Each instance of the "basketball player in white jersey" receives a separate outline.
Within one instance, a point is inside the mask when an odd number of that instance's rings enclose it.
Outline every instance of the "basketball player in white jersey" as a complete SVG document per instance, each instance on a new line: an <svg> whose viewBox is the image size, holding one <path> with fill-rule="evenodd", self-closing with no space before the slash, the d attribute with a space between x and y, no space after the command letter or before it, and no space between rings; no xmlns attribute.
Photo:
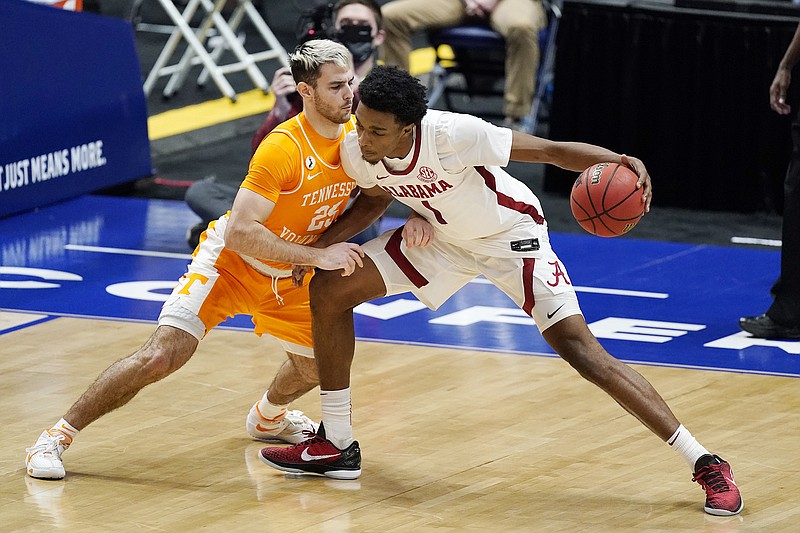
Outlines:
<svg viewBox="0 0 800 533"><path fill-rule="evenodd" d="M589 144L556 142L497 127L472 116L426 109L425 88L414 78L397 68L377 67L361 83L356 129L341 143L342 166L358 182L363 194L396 199L411 207L420 218L364 244L364 265L347 278L332 272L318 272L311 282L312 328L321 389L323 423L314 438L287 448L264 448L258 453L264 462L283 471L314 473L347 480L360 476L360 448L354 439L350 419L350 368L354 352L353 307L380 296L409 292L435 310L461 287L481 274L513 299L534 320L547 343L585 378L600 387L685 459L706 494L705 511L720 516L740 513L743 503L729 464L706 450L676 418L656 390L641 375L606 352L587 327L567 271L551 247L539 199L525 185L501 169L511 160L546 163L578 172L604 160L624 164L638 174L645 210L649 210L652 184L642 161Z"/></svg>

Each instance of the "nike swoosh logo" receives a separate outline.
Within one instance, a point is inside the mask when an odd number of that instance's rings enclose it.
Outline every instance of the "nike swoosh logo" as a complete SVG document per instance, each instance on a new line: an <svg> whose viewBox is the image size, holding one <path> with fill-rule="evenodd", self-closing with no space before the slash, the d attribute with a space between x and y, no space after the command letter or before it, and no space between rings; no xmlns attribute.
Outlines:
<svg viewBox="0 0 800 533"><path fill-rule="evenodd" d="M377 178L378 180L382 180L388 178L389 176L387 175L385 176L378 176Z"/></svg>
<svg viewBox="0 0 800 533"><path fill-rule="evenodd" d="M302 451L301 455L301 459L308 462L318 460L326 459L331 458L338 457L342 454L338 453L329 455L313 455L308 453L308 449L307 448Z"/></svg>
<svg viewBox="0 0 800 533"><path fill-rule="evenodd" d="M310 181L317 176L321 174L321 172L318 172L312 175L308 175L307 177L308 181Z"/></svg>
<svg viewBox="0 0 800 533"><path fill-rule="evenodd" d="M547 313L547 318L550 319L566 304L563 304L560 306L555 310L551 313Z"/></svg>
<svg viewBox="0 0 800 533"><path fill-rule="evenodd" d="M270 428L264 427L259 424L256 424L255 428L259 431L266 432L273 431L274 429L275 428Z"/></svg>

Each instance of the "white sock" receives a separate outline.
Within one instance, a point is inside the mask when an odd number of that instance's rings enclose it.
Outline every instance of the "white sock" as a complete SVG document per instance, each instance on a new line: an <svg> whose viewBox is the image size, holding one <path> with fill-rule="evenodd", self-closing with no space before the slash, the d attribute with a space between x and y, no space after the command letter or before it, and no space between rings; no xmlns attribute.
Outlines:
<svg viewBox="0 0 800 533"><path fill-rule="evenodd" d="M65 446L69 446L72 442L74 438L79 432L79 430L75 428L70 424L62 417L49 431L51 434L55 431L62 433L66 437L64 441L62 441Z"/></svg>
<svg viewBox="0 0 800 533"><path fill-rule="evenodd" d="M710 454L692 435L692 434L681 424L672 436L667 440L667 444L683 457L693 471L697 461L702 455Z"/></svg>
<svg viewBox="0 0 800 533"><path fill-rule="evenodd" d="M257 406L257 409L262 418L269 424L277 425L284 417L289 405L290 404L282 405L277 405L270 402L268 396L269 391L266 391Z"/></svg>
<svg viewBox="0 0 800 533"><path fill-rule="evenodd" d="M351 418L351 406L350 387L345 389L332 391L320 391L322 407L322 417L326 438L340 450L346 449L353 441L353 432Z"/></svg>

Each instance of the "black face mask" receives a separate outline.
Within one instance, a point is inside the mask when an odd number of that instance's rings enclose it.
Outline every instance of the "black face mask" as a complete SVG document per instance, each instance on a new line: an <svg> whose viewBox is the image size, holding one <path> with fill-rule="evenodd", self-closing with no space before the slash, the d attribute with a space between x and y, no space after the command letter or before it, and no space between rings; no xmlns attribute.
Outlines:
<svg viewBox="0 0 800 533"><path fill-rule="evenodd" d="M371 37L372 28L368 25L347 25L341 27L336 33L336 38L349 50L353 57L353 61L357 65L364 63L375 53L375 49L372 45L372 35Z"/></svg>

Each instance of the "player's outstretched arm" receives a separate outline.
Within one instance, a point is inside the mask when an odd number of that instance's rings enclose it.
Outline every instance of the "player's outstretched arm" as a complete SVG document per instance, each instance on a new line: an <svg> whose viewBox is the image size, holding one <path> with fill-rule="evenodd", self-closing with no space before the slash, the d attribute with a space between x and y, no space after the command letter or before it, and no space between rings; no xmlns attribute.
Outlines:
<svg viewBox="0 0 800 533"><path fill-rule="evenodd" d="M513 130L511 152L510 159L514 161L548 163L569 170L580 172L595 164L603 162L615 162L620 163L632 169L640 178L637 184L637 188L644 187L645 211L649 211L652 194L650 176L643 162L635 157L622 155L600 146L578 142L560 142L533 136Z"/></svg>
<svg viewBox="0 0 800 533"><path fill-rule="evenodd" d="M513 131L510 159L516 161L545 163L554 165L569 170L579 172L597 163L604 162L621 162L621 155L602 147L586 143L576 142L560 142L534 136L517 131Z"/></svg>

